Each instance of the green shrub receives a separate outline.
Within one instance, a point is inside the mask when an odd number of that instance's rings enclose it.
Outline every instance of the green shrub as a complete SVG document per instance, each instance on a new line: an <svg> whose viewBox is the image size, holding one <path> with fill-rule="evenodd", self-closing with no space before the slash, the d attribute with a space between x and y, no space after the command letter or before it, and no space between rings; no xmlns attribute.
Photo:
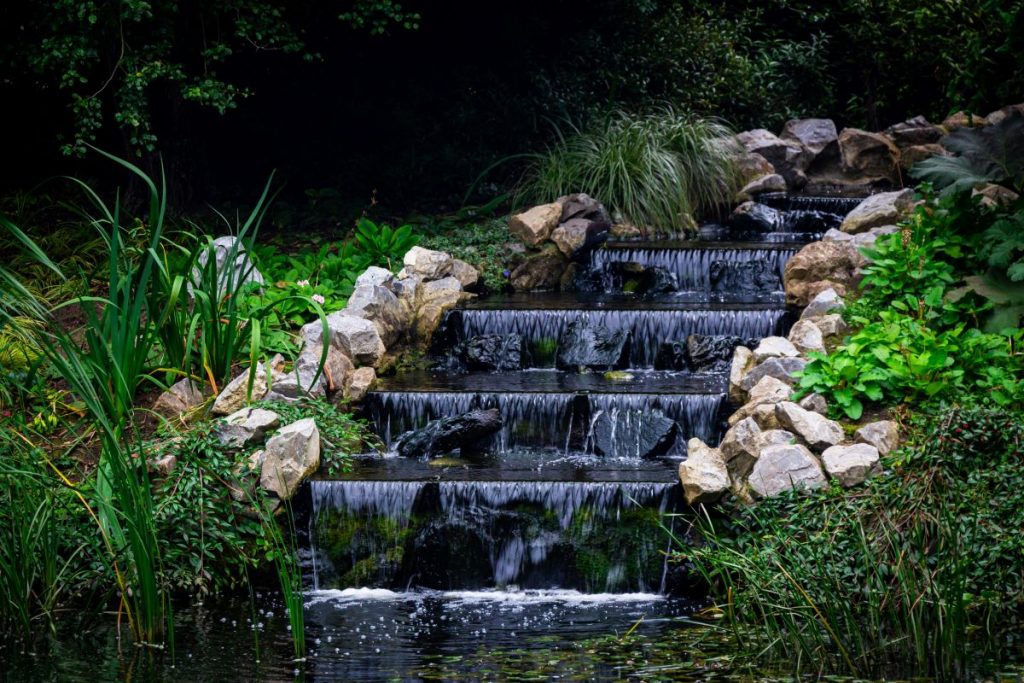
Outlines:
<svg viewBox="0 0 1024 683"><path fill-rule="evenodd" d="M733 200L740 179L733 159L736 145L729 129L718 121L687 116L665 109L657 113L641 116L618 112L608 116L584 130L559 131L558 141L546 152L537 156L520 189L520 198L536 202L549 202L559 196L575 192L585 192L601 201L621 219L656 231L683 232L693 229L695 216L715 211L722 205Z"/></svg>

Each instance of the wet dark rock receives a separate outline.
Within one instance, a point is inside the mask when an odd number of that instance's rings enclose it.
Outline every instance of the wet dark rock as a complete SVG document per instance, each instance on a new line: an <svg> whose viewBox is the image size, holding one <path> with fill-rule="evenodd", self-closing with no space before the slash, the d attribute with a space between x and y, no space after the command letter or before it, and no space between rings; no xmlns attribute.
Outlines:
<svg viewBox="0 0 1024 683"><path fill-rule="evenodd" d="M483 335L474 337L459 345L456 350L456 355L467 370L474 371L480 370L487 371L513 371L522 369L524 349L522 337L516 333L508 335Z"/></svg>
<svg viewBox="0 0 1024 683"><path fill-rule="evenodd" d="M709 268L709 275L712 292L759 292L776 291L781 288L781 279L771 264L760 261L754 261L738 263L732 263L725 261L712 261Z"/></svg>
<svg viewBox="0 0 1024 683"><path fill-rule="evenodd" d="M749 344L749 340L745 340L737 336L718 336L690 335L686 338L684 349L687 367L694 372L725 372L729 369L734 351L737 346Z"/></svg>
<svg viewBox="0 0 1024 683"><path fill-rule="evenodd" d="M748 201L739 205L729 217L729 225L735 230L745 232L756 232L761 233L774 231L783 221L783 215L777 210L759 202Z"/></svg>
<svg viewBox="0 0 1024 683"><path fill-rule="evenodd" d="M684 342L674 341L676 342L665 342L660 345L658 353L655 359L654 366L655 370L686 370L688 366L687 362L686 347Z"/></svg>
<svg viewBox="0 0 1024 683"><path fill-rule="evenodd" d="M608 269L617 279L622 281L620 286L623 291L649 297L677 292L680 288L676 274L663 266L647 266L634 262L609 263Z"/></svg>
<svg viewBox="0 0 1024 683"><path fill-rule="evenodd" d="M822 233L830 229L837 228L842 224L843 214L814 210L797 210L788 212L784 216L782 222L782 231L789 232Z"/></svg>
<svg viewBox="0 0 1024 683"><path fill-rule="evenodd" d="M580 218L601 223L607 223L610 229L611 223L611 218L608 212L600 202L584 193L578 193L559 198L555 201L562 206L562 213L559 221L563 223L576 218Z"/></svg>
<svg viewBox="0 0 1024 683"><path fill-rule="evenodd" d="M665 454L673 444L678 431L678 424L658 410L648 411L636 409L603 411L595 419L593 425L593 436L595 449L602 454L615 457L654 457Z"/></svg>
<svg viewBox="0 0 1024 683"><path fill-rule="evenodd" d="M601 326L591 325L583 321L575 321L570 323L558 341L558 351L555 364L561 370L578 371L582 368L605 370L613 369L621 366L628 354L627 345L629 334L626 330L613 331Z"/></svg>
<svg viewBox="0 0 1024 683"><path fill-rule="evenodd" d="M460 416L448 417L433 421L423 428L406 433L401 439L397 448L399 454L406 457L427 457L447 453L461 448L478 447L482 441L492 436L502 428L503 422L497 409L473 411Z"/></svg>

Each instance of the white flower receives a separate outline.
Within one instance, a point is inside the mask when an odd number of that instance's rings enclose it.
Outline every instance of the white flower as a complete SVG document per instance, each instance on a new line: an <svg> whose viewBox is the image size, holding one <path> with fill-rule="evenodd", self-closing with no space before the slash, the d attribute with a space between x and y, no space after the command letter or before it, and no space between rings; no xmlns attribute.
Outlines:
<svg viewBox="0 0 1024 683"><path fill-rule="evenodd" d="M325 297L319 294L313 294L311 297L313 301L318 302L316 303L323 305L325 302Z"/></svg>
<svg viewBox="0 0 1024 683"><path fill-rule="evenodd" d="M296 283L296 285L302 287L309 286L310 283L309 280L301 280Z"/></svg>

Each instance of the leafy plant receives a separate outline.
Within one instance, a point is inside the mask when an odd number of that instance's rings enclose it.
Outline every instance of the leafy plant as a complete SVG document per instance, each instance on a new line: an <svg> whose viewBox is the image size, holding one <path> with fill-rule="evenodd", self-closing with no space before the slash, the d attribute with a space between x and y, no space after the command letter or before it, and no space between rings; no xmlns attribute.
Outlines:
<svg viewBox="0 0 1024 683"><path fill-rule="evenodd" d="M334 476L349 469L351 465L350 457L354 454L383 449L383 445L368 422L341 410L333 404L323 399L313 399L307 398L297 402L289 403L274 401L261 402L260 405L279 414L284 423L291 423L302 419L313 418L319 428L321 441L321 462L329 474Z"/></svg>
<svg viewBox="0 0 1024 683"><path fill-rule="evenodd" d="M359 249L370 258L374 264L387 267L391 270L395 269L394 263L399 263L407 251L417 244L418 239L412 232L412 227L408 224L395 229L385 224L377 224L367 218L363 217L356 222L354 237Z"/></svg>
<svg viewBox="0 0 1024 683"><path fill-rule="evenodd" d="M943 145L957 156L933 156L916 164L910 171L910 176L929 182L945 194L952 194L971 190L980 184L993 183L1002 185L1018 193L1024 191L1024 117L1018 113L1007 117L995 125L973 128L960 128L944 138Z"/></svg>

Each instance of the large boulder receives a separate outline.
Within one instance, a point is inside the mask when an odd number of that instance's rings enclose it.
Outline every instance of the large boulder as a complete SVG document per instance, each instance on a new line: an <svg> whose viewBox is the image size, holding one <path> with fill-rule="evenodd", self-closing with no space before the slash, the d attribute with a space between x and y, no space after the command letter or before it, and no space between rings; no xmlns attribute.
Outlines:
<svg viewBox="0 0 1024 683"><path fill-rule="evenodd" d="M514 215L509 219L509 228L512 234L526 244L532 246L539 245L548 239L555 228L562 219L563 206L554 201L553 203L536 206L522 213Z"/></svg>
<svg viewBox="0 0 1024 683"><path fill-rule="evenodd" d="M480 276L480 272L473 266L466 262L459 259L453 259L452 276L460 282L463 290L472 290L477 286Z"/></svg>
<svg viewBox="0 0 1024 683"><path fill-rule="evenodd" d="M356 286L348 302L345 312L350 315L367 319L376 324L382 340L386 347L393 345L404 333L411 321L406 316L395 294L388 288L378 285Z"/></svg>
<svg viewBox="0 0 1024 683"><path fill-rule="evenodd" d="M740 403L744 401L746 396L746 391L740 385L742 379L748 371L752 368L754 363L752 350L745 346L738 346L734 350L729 372L729 387L728 391L729 399L735 403Z"/></svg>
<svg viewBox="0 0 1024 683"><path fill-rule="evenodd" d="M231 289L237 289L251 281L263 286L264 278L250 258L241 240L233 236L223 236L213 240L198 256L197 264L192 270L190 280L187 284L187 290L191 296L195 289L203 287L203 277L207 274L213 274L208 266L212 254L213 256L218 296L222 297Z"/></svg>
<svg viewBox="0 0 1024 683"><path fill-rule="evenodd" d="M739 337L726 335L718 336L713 336L692 334L687 336L684 344L686 367L693 372L703 373L712 372L724 372L730 365L736 348L743 344L745 340Z"/></svg>
<svg viewBox="0 0 1024 683"><path fill-rule="evenodd" d="M613 457L640 458L660 456L666 453L675 441L678 429L677 423L658 410L643 410L627 408L602 411L593 419L592 434L596 450L602 454Z"/></svg>
<svg viewBox="0 0 1024 683"><path fill-rule="evenodd" d="M355 367L348 356L332 345L328 346L325 359L322 345L305 345L289 371L275 374L269 389L268 399L291 401L306 397L322 397L340 390Z"/></svg>
<svg viewBox="0 0 1024 683"><path fill-rule="evenodd" d="M775 231L783 223L783 217L780 211L764 204L753 201L745 201L734 209L728 220L729 226L737 231L763 233Z"/></svg>
<svg viewBox="0 0 1024 683"><path fill-rule="evenodd" d="M740 178L744 185L770 175L777 175L773 166L762 155L755 153L749 153L744 151L734 156L734 158Z"/></svg>
<svg viewBox="0 0 1024 683"><path fill-rule="evenodd" d="M453 259L450 254L415 246L406 253L403 259L404 269L406 275L420 278L424 280L436 280L447 276L452 273Z"/></svg>
<svg viewBox="0 0 1024 683"><path fill-rule="evenodd" d="M989 125L989 122L982 116L975 114L970 114L964 111L958 111L946 117L941 124L942 128L949 132L962 128L971 128Z"/></svg>
<svg viewBox="0 0 1024 683"><path fill-rule="evenodd" d="M679 465L679 475L684 491L687 503L691 505L711 503L716 501L729 490L730 481L728 470L720 452L706 445L700 439L692 438L688 443L688 458Z"/></svg>
<svg viewBox="0 0 1024 683"><path fill-rule="evenodd" d="M569 262L556 245L552 244L546 246L538 252L530 255L511 272L509 280L513 288L518 291L552 290L557 289Z"/></svg>
<svg viewBox="0 0 1024 683"><path fill-rule="evenodd" d="M864 259L853 244L840 242L814 242L805 246L787 262L784 274L784 281L787 303L798 306L807 306L817 295L831 288L840 296L855 290L862 277L860 269Z"/></svg>
<svg viewBox="0 0 1024 683"><path fill-rule="evenodd" d="M950 156L950 152L939 144L935 143L920 145L904 148L901 152L900 163L902 169L907 170L911 169L915 164L935 156Z"/></svg>
<svg viewBox="0 0 1024 683"><path fill-rule="evenodd" d="M827 480L818 459L804 446L799 444L778 444L765 447L761 452L751 471L748 484L758 498L769 498L794 489L811 490L826 486Z"/></svg>
<svg viewBox="0 0 1024 683"><path fill-rule="evenodd" d="M584 369L609 370L620 366L626 358L629 334L627 330L612 331L604 327L584 321L573 321L565 329L558 341L558 350L556 358L556 365L560 370L577 371Z"/></svg>
<svg viewBox="0 0 1024 683"><path fill-rule="evenodd" d="M584 193L576 193L559 198L555 201L563 208L560 218L561 223L577 218L582 218L593 221L611 224L611 217L603 205L595 199Z"/></svg>
<svg viewBox="0 0 1024 683"><path fill-rule="evenodd" d="M748 391L747 402L731 415L728 419L729 426L733 426L744 419L753 416L762 428L772 428L779 423L775 417L774 404L789 400L792 390L790 386L784 382L771 376L764 376ZM760 416L756 411L762 406L767 406Z"/></svg>
<svg viewBox="0 0 1024 683"><path fill-rule="evenodd" d="M153 412L168 418L177 418L202 404L206 399L201 385L188 378L184 378L175 383L159 396L153 406Z"/></svg>
<svg viewBox="0 0 1024 683"><path fill-rule="evenodd" d="M841 315L835 314L830 314L811 318L820 331L824 340L841 338L849 331L849 327L843 319Z"/></svg>
<svg viewBox="0 0 1024 683"><path fill-rule="evenodd" d="M353 402L357 402L362 401L371 388L376 379L376 373L373 367L362 367L353 371L348 377L343 388L343 398L348 401Z"/></svg>
<svg viewBox="0 0 1024 683"><path fill-rule="evenodd" d="M758 154L771 164L775 172L782 175L791 189L801 189L808 181L804 172L811 157L801 144L788 140L784 140L764 129L756 129L738 134L737 139L748 153Z"/></svg>
<svg viewBox="0 0 1024 683"><path fill-rule="evenodd" d="M352 360L360 364L375 366L382 361L386 352L386 347L375 324L367 319L345 314L342 310L328 315L326 319L331 336L331 345L336 347ZM321 326L319 320L305 326L311 330L306 342L315 337L319 341Z"/></svg>
<svg viewBox="0 0 1024 683"><path fill-rule="evenodd" d="M870 476L877 473L881 470L878 450L873 446L861 443L852 445L837 445L826 449L822 455L822 460L826 471L844 487L851 487L861 483Z"/></svg>
<svg viewBox="0 0 1024 683"><path fill-rule="evenodd" d="M753 352L754 363L759 364L770 358L794 358L799 356L800 354L796 347L787 339L783 337L773 336L762 338Z"/></svg>
<svg viewBox="0 0 1024 683"><path fill-rule="evenodd" d="M740 382L740 387L745 391L749 391L765 377L772 377L781 381L790 386L795 385L797 380L794 376L795 373L800 372L805 368L807 361L801 358L793 357L776 357L764 361L757 365L743 376Z"/></svg>
<svg viewBox="0 0 1024 683"><path fill-rule="evenodd" d="M906 148L927 145L938 142L945 134L943 130L927 121L923 116L917 116L903 122L892 125L884 131L887 136L892 139L896 146L905 151Z"/></svg>
<svg viewBox="0 0 1024 683"><path fill-rule="evenodd" d="M264 451L264 457L260 478L260 484L263 489L274 494L282 501L288 501L293 497L301 483L318 469L320 462L320 434L313 418L306 418L283 427L267 441Z"/></svg>
<svg viewBox="0 0 1024 683"><path fill-rule="evenodd" d="M1020 115L1024 116L1024 103L1020 103L1005 106L988 114L985 118L986 123L990 125L994 125L1013 115Z"/></svg>
<svg viewBox="0 0 1024 683"><path fill-rule="evenodd" d="M393 274L387 269L375 266L370 266L357 278L354 284L356 289L363 287L370 287L377 286L384 287L391 290L395 279Z"/></svg>
<svg viewBox="0 0 1024 683"><path fill-rule="evenodd" d="M793 119L786 122L781 135L781 139L793 141L799 144L810 153L809 163L831 147L836 147L838 140L838 136L835 123L830 119L807 118L809 119Z"/></svg>
<svg viewBox="0 0 1024 683"><path fill-rule="evenodd" d="M280 416L273 411L257 408L244 408L216 422L214 432L223 447L229 450L237 450L261 444L268 433L280 426Z"/></svg>
<svg viewBox="0 0 1024 683"><path fill-rule="evenodd" d="M817 413L806 410L795 403L786 401L778 403L775 407L777 419L783 428L794 433L814 451L820 452L841 442L844 436L843 430L840 424Z"/></svg>
<svg viewBox="0 0 1024 683"><path fill-rule="evenodd" d="M884 180L894 183L899 181L899 148L885 135L852 128L846 128L839 134L839 146L843 171L849 174L872 180Z"/></svg>
<svg viewBox="0 0 1024 683"><path fill-rule="evenodd" d="M854 435L855 441L873 446L882 456L887 455L899 445L899 432L897 423L889 420L884 420L866 424L858 429Z"/></svg>
<svg viewBox="0 0 1024 683"><path fill-rule="evenodd" d="M521 370L525 348L522 336L513 333L508 335L482 335L473 337L459 345L456 351L456 355L468 371L512 371Z"/></svg>
<svg viewBox="0 0 1024 683"><path fill-rule="evenodd" d="M757 459L763 446L761 442L763 431L758 424L751 416L738 422L727 431L720 444L719 448L733 481L740 481L747 476Z"/></svg>
<svg viewBox="0 0 1024 683"><path fill-rule="evenodd" d="M418 309L414 329L417 339L424 343L429 342L447 312L454 308L457 304L473 295L463 292L461 282L452 275L438 280L422 283L418 288Z"/></svg>
<svg viewBox="0 0 1024 683"><path fill-rule="evenodd" d="M864 232L872 228L895 224L909 212L913 205L914 190L906 189L897 191L874 194L865 199L845 217L840 228L842 232L854 234Z"/></svg>
<svg viewBox="0 0 1024 683"><path fill-rule="evenodd" d="M258 363L253 371L248 370L244 371L227 384L217 397L211 409L213 415L228 415L234 413L248 403L258 401L264 398L268 390L267 373L263 363ZM250 374L252 374L251 394L249 388Z"/></svg>
<svg viewBox="0 0 1024 683"><path fill-rule="evenodd" d="M791 341L798 351L805 354L809 352L825 352L824 339L821 329L813 322L805 319L801 320L794 324L790 331L788 338Z"/></svg>
<svg viewBox="0 0 1024 683"><path fill-rule="evenodd" d="M551 232L550 239L554 242L565 257L571 259L577 259L584 255L607 239L611 225L610 221L598 221L577 217L568 220L561 224Z"/></svg>
<svg viewBox="0 0 1024 683"><path fill-rule="evenodd" d="M472 449L478 447L482 441L489 438L502 429L503 424L499 411L494 409L472 411L463 415L448 417L433 421L423 428L409 432L402 436L397 446L398 454L405 457L428 457L445 454L458 449Z"/></svg>

